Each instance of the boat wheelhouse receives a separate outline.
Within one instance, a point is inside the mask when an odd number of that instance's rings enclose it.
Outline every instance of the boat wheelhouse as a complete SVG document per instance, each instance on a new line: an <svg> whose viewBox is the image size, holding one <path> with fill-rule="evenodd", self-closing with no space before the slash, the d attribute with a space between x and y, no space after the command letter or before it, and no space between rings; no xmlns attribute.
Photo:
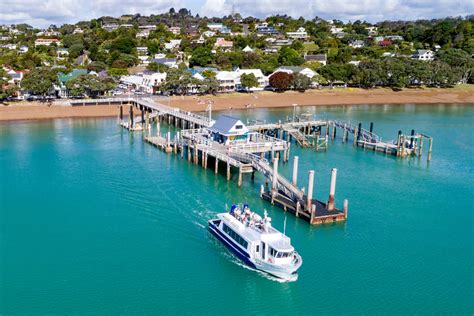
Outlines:
<svg viewBox="0 0 474 316"><path fill-rule="evenodd" d="M213 234L242 261L251 267L265 272L282 279L292 281L297 279L297 271L302 263L302 259L291 244L291 239L271 226L271 218L267 216L266 210L263 218L257 214L250 211L248 204L241 207L237 205L233 205L230 212L217 214L217 218L209 221L209 230Z"/></svg>

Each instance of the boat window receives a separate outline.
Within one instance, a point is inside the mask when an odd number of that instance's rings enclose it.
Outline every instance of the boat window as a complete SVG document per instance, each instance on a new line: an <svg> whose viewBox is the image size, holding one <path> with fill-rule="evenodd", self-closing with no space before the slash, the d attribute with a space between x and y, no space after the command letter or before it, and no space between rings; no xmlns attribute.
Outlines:
<svg viewBox="0 0 474 316"><path fill-rule="evenodd" d="M223 230L235 241L240 244L243 248L247 249L248 244L249 243L245 240L239 235L229 227L225 224L223 224Z"/></svg>

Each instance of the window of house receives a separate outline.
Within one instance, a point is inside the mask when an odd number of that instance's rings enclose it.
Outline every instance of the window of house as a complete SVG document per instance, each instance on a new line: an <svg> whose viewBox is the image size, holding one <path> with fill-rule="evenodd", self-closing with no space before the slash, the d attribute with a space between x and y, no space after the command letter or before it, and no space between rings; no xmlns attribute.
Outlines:
<svg viewBox="0 0 474 316"><path fill-rule="evenodd" d="M237 125L236 124L235 129L243 129L243 125Z"/></svg>

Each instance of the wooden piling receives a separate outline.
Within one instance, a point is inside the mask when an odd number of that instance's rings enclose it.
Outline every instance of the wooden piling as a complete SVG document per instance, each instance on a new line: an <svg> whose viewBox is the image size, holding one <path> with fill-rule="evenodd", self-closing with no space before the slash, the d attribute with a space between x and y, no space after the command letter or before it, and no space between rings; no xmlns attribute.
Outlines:
<svg viewBox="0 0 474 316"><path fill-rule="evenodd" d="M299 157L298 156L294 156L293 166L292 183L295 186L297 186L297 182L298 168Z"/></svg>
<svg viewBox="0 0 474 316"><path fill-rule="evenodd" d="M420 141L418 151L418 158L421 158L422 154L423 142L423 138L425 137L421 136L420 137Z"/></svg>
<svg viewBox="0 0 474 316"><path fill-rule="evenodd" d="M348 209L348 200L346 199L344 199L343 210L344 218L347 219Z"/></svg>
<svg viewBox="0 0 474 316"><path fill-rule="evenodd" d="M337 169L335 168L333 168L331 173L330 190L329 196L327 204L327 209L331 211L334 210L335 195L336 187Z"/></svg>
<svg viewBox="0 0 474 316"><path fill-rule="evenodd" d="M227 175L226 175L227 177L227 181L229 181L231 177L230 165L228 161L227 162L227 173L226 171Z"/></svg>
<svg viewBox="0 0 474 316"><path fill-rule="evenodd" d="M314 170L310 170L308 176L308 183L307 202L307 209L310 210L311 210L312 206L313 185L314 185Z"/></svg>
<svg viewBox="0 0 474 316"><path fill-rule="evenodd" d="M240 165L239 169L238 180L238 187L241 187L242 183L242 168Z"/></svg>
<svg viewBox="0 0 474 316"><path fill-rule="evenodd" d="M274 158L273 161L273 168L272 185L272 190L275 191L277 190L277 186L278 172L278 158Z"/></svg>
<svg viewBox="0 0 474 316"><path fill-rule="evenodd" d="M216 156L215 159L215 166L214 171L216 175L218 172L218 166L219 160Z"/></svg>
<svg viewBox="0 0 474 316"><path fill-rule="evenodd" d="M433 138L430 137L429 140L429 145L427 157L427 158L428 163L431 159L432 148Z"/></svg>

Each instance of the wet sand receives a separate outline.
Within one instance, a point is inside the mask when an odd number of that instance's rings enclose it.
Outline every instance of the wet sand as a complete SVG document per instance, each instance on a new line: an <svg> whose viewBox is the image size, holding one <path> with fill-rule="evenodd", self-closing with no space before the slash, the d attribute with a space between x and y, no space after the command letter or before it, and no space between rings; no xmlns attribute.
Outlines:
<svg viewBox="0 0 474 316"><path fill-rule="evenodd" d="M229 109L291 107L294 103L299 106L377 104L429 104L450 103L454 104L469 103L474 104L474 89L469 86L464 88L442 89L408 89L398 92L387 89L366 90L349 88L345 89L337 89L311 90L304 93L290 91L282 93L269 92L220 94L216 96L195 96L173 97L168 103L168 99L163 103L189 111L204 111L209 101L213 101L213 110L225 110ZM33 102L22 102L0 107L0 121L66 118L104 117L117 116L118 112L116 105L86 106L67 106L55 105L49 106L45 103Z"/></svg>

